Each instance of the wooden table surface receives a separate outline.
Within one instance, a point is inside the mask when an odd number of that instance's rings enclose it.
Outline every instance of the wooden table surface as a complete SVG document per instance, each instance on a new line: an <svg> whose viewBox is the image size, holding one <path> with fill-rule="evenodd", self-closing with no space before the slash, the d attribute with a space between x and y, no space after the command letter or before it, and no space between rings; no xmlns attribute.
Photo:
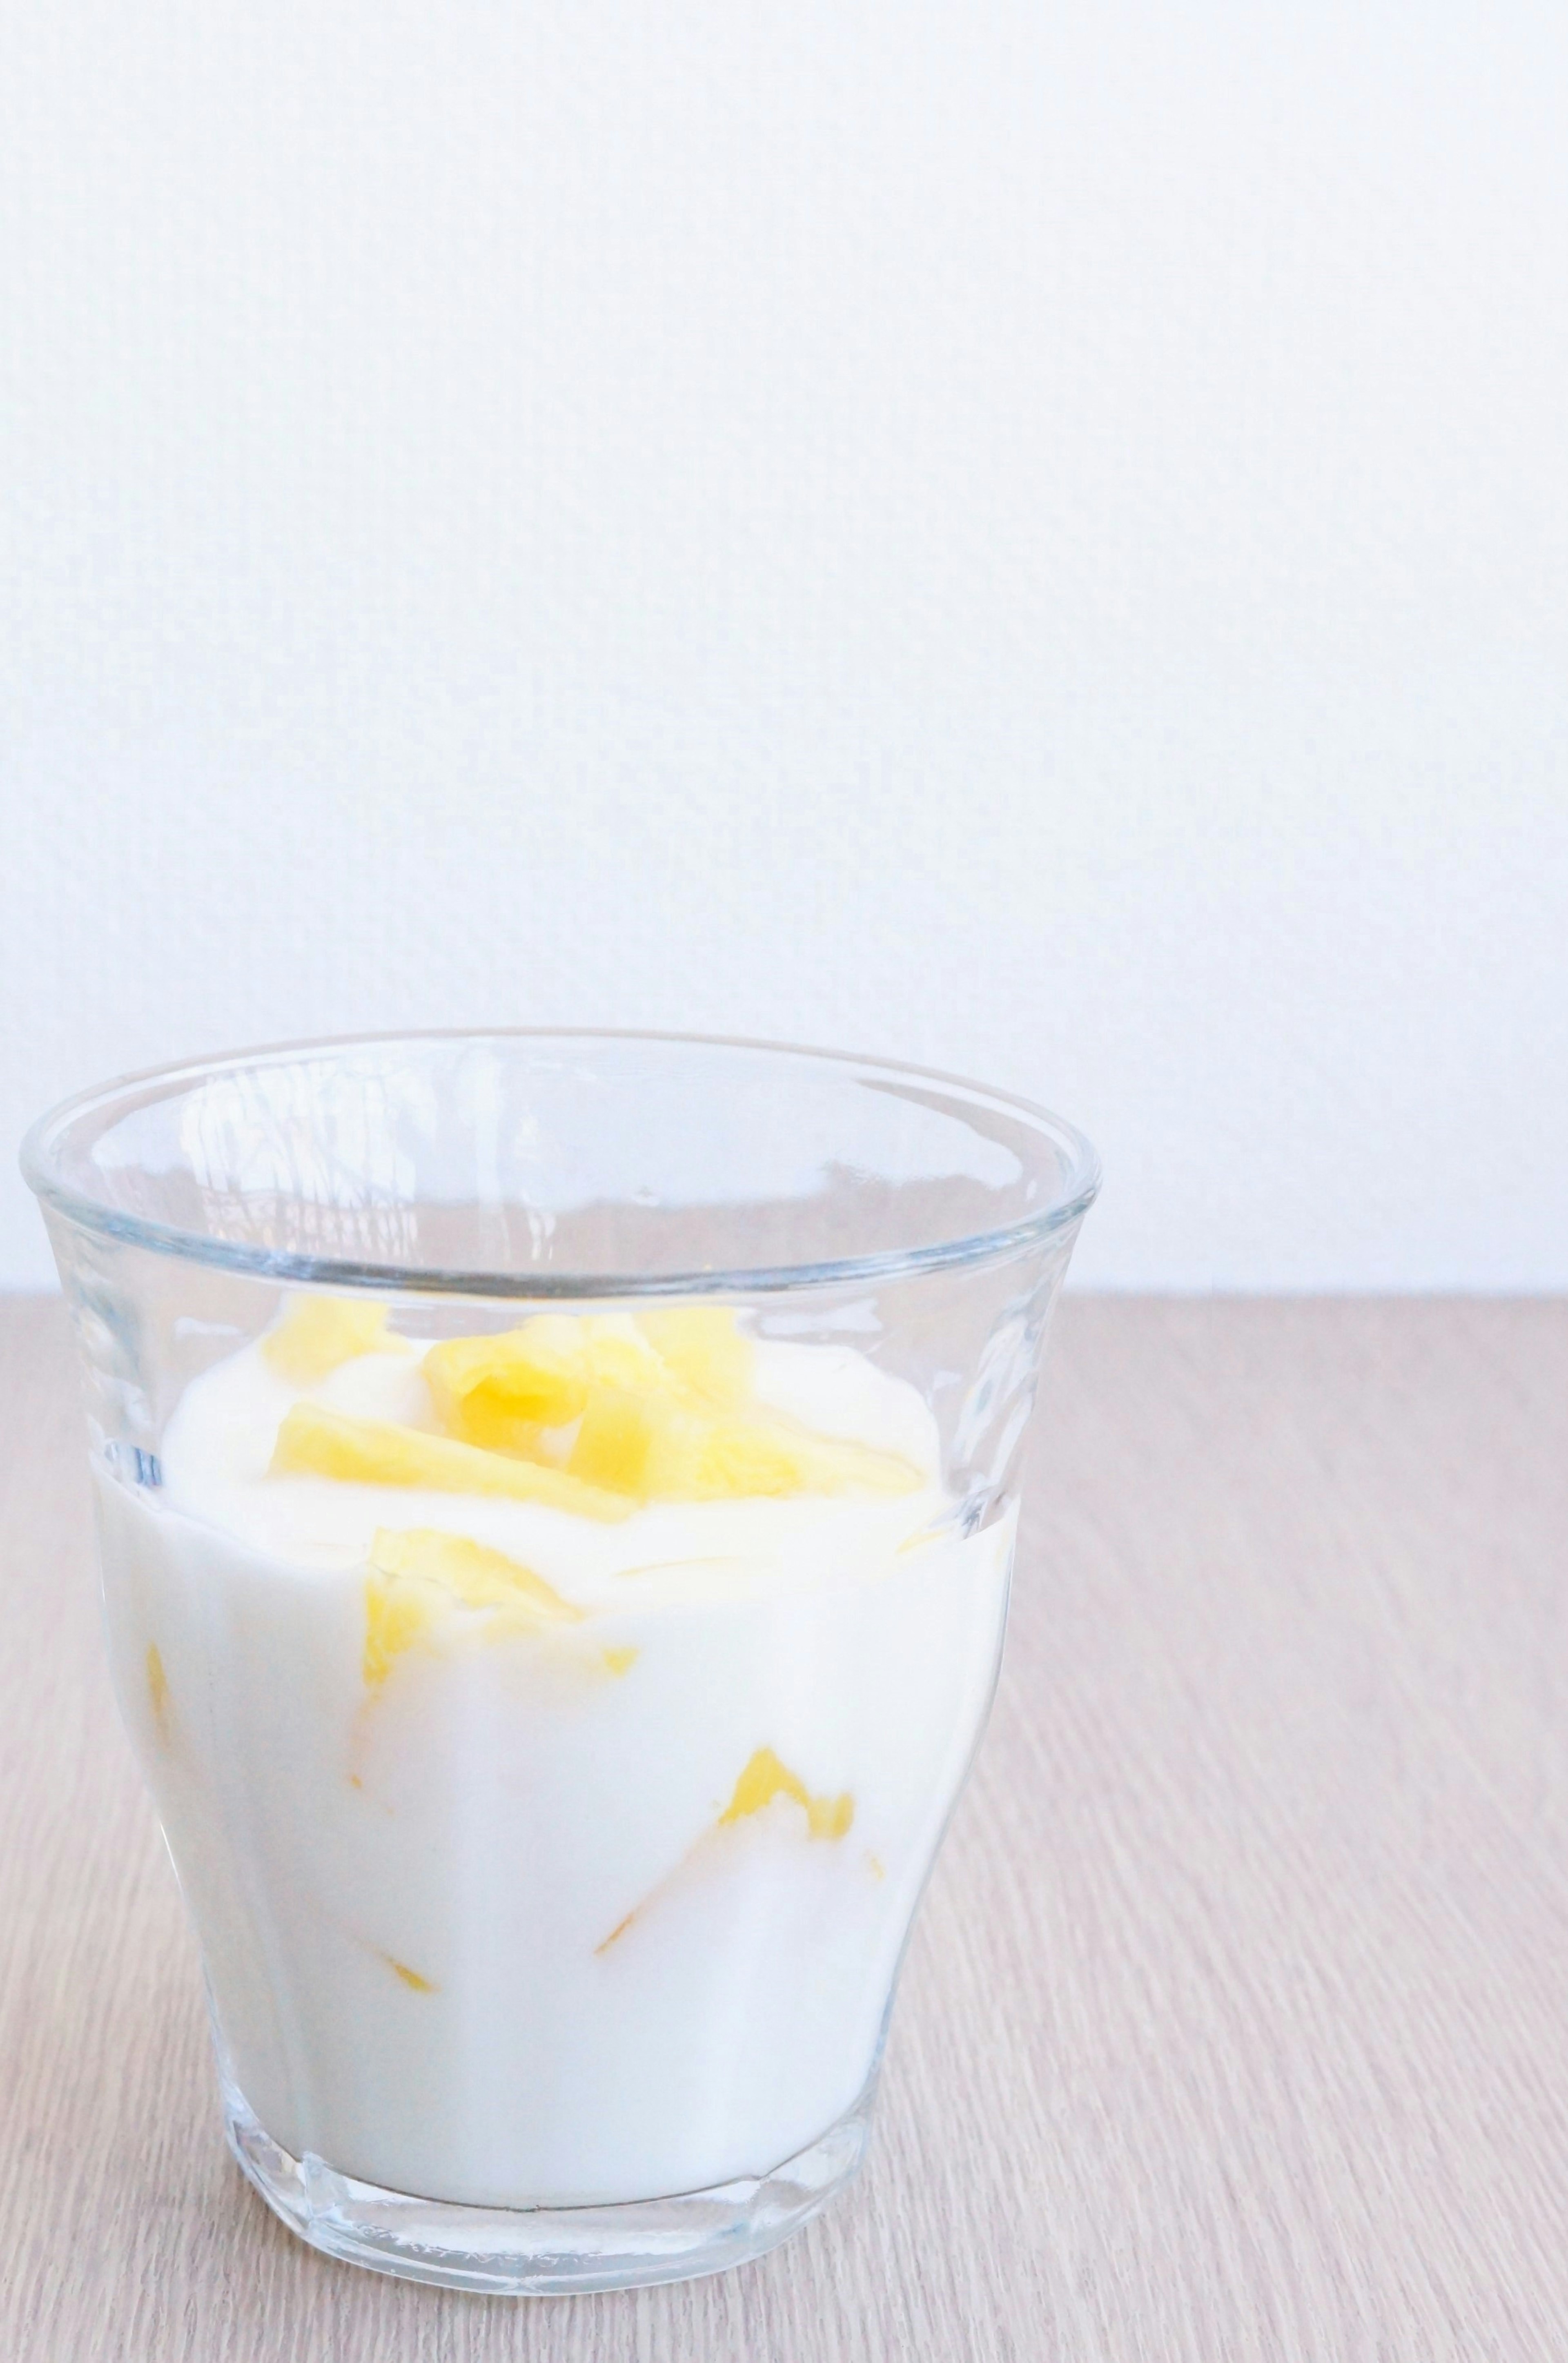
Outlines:
<svg viewBox="0 0 1568 2363"><path fill-rule="evenodd" d="M1568 1304L1069 1300L1038 1433L1007 1669L988 1739L926 1905L895 2019L872 2163L850 2197L783 2251L721 2279L635 2294L516 2302L426 2291L326 2261L292 2239L249 2191L222 2148L193 1946L101 1668L83 1455L58 1306L0 1300L0 2358L465 2363L493 2357L840 2363L909 2357L1036 2363L1564 2357L1568 2335Z"/></svg>

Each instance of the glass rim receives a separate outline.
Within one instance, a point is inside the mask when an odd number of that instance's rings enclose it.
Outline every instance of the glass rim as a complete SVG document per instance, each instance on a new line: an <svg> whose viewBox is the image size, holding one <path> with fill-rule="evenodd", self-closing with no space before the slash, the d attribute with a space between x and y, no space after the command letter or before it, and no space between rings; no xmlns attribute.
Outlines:
<svg viewBox="0 0 1568 2363"><path fill-rule="evenodd" d="M456 1027L402 1029L290 1040L140 1070L84 1089L47 1110L28 1130L18 1154L23 1178L43 1204L82 1228L123 1244L259 1280L367 1292L536 1299L632 1300L678 1296L762 1293L884 1281L1007 1259L1039 1247L1080 1221L1099 1193L1101 1171L1097 1152L1079 1128L1038 1103L938 1069L873 1056L750 1037L617 1027ZM743 1053L857 1071L889 1082L934 1085L1015 1118L1055 1148L1065 1170L1051 1201L1018 1221L910 1248L781 1264L637 1274L539 1270L492 1271L469 1267L401 1266L373 1259L307 1255L222 1238L132 1214L90 1195L64 1177L64 1152L87 1118L111 1120L118 1104L164 1085L161 1097L225 1073L305 1058L396 1045L444 1042L620 1043Z"/></svg>

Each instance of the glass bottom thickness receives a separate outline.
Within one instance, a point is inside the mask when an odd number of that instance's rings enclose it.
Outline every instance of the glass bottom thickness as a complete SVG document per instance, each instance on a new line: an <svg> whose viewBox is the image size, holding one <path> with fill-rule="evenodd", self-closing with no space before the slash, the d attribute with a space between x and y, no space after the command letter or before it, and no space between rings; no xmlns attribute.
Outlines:
<svg viewBox="0 0 1568 2363"><path fill-rule="evenodd" d="M385 2190L342 2173L315 2156L295 2158L266 2132L230 2078L222 2075L225 2122L228 2143L242 2171L273 2212L305 2241L331 2257L404 2279L495 2295L563 2294L643 2286L699 2277L749 2262L787 2239L852 2180L867 2150L875 2072L852 2108L811 2145L762 2177L665 2198L604 2205L514 2209L449 2202Z"/></svg>

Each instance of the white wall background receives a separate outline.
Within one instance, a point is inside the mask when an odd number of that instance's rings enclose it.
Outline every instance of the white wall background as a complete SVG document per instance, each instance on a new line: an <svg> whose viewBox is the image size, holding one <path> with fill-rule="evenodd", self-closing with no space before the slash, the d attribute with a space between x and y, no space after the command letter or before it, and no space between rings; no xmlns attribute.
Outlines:
<svg viewBox="0 0 1568 2363"><path fill-rule="evenodd" d="M839 1042L967 1071L1056 1103L1099 1139L1109 1176L1079 1268L1099 1284L1504 1287L1568 1284L1568 17L1560 4L1051 5L1051 0L6 0L0 52L0 1135L101 1074L237 1042L405 1022L627 1022ZM0 1279L43 1279L42 1231L6 1172Z"/></svg>

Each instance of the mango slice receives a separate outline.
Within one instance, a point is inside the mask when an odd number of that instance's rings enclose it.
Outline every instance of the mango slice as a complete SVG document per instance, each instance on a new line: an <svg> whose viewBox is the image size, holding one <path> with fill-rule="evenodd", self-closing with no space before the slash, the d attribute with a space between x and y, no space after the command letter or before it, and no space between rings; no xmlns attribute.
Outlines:
<svg viewBox="0 0 1568 2363"><path fill-rule="evenodd" d="M518 1424L530 1429L568 1424L579 1415L586 1397L588 1375L576 1322L567 1315L539 1315L518 1329L495 1336L453 1338L430 1347L423 1366L439 1422L448 1435L495 1449Z"/></svg>
<svg viewBox="0 0 1568 2363"><path fill-rule="evenodd" d="M637 1324L674 1381L716 1407L735 1408L745 1403L751 1391L755 1350L752 1339L740 1328L734 1307L695 1304L650 1308L638 1314Z"/></svg>
<svg viewBox="0 0 1568 2363"><path fill-rule="evenodd" d="M781 1794L806 1811L807 1840L840 1841L852 1825L855 1807L852 1793L843 1792L835 1797L815 1796L769 1746L755 1750L739 1777L731 1800L714 1825L695 1842L679 1866L628 1913L595 1947L595 1957L603 1957L625 1936L649 1907L712 1840L716 1831L762 1812Z"/></svg>
<svg viewBox="0 0 1568 2363"><path fill-rule="evenodd" d="M375 1534L370 1556L372 1570L365 1586L366 1624L362 1678L373 1690L384 1683L396 1658L418 1642L453 1604L493 1612L489 1637L515 1632L538 1633L553 1625L583 1622L585 1614L524 1564L470 1539L432 1529L382 1530Z"/></svg>
<svg viewBox="0 0 1568 2363"><path fill-rule="evenodd" d="M278 1324L262 1339L263 1357L279 1376L296 1385L311 1385L344 1362L365 1354L398 1350L405 1344L389 1330L389 1308L372 1300L345 1297L297 1295L289 1301Z"/></svg>
<svg viewBox="0 0 1568 2363"><path fill-rule="evenodd" d="M423 1366L440 1424L448 1435L485 1448L538 1454L539 1429L568 1426L581 1415L592 1383L602 1381L656 1389L668 1380L659 1355L632 1323L617 1315L537 1315L509 1333L442 1341L429 1349Z"/></svg>
<svg viewBox="0 0 1568 2363"><path fill-rule="evenodd" d="M396 1659L417 1644L434 1624L444 1603L439 1589L430 1585L410 1584L372 1576L365 1585L366 1625L362 1654L362 1675L367 1687L377 1689L384 1682Z"/></svg>
<svg viewBox="0 0 1568 2363"><path fill-rule="evenodd" d="M432 1529L381 1530L376 1533L370 1554L372 1566L381 1574L437 1584L464 1605L475 1608L506 1607L526 1609L533 1623L582 1622L587 1613L569 1602L532 1570L505 1554L465 1537Z"/></svg>
<svg viewBox="0 0 1568 2363"><path fill-rule="evenodd" d="M817 1436L768 1414L695 1412L671 1399L597 1385L590 1391L567 1466L568 1473L593 1486L641 1500L696 1501L800 1494L884 1496L908 1493L921 1483L917 1471L901 1459L850 1442Z"/></svg>
<svg viewBox="0 0 1568 2363"><path fill-rule="evenodd" d="M306 1402L294 1404L281 1424L271 1466L272 1474L309 1472L344 1481L527 1500L606 1523L627 1517L631 1505L625 1500L557 1469L528 1460L511 1458L395 1423L350 1417Z"/></svg>
<svg viewBox="0 0 1568 2363"><path fill-rule="evenodd" d="M781 1793L806 1809L810 1837L838 1840L847 1834L854 1816L853 1796L846 1792L834 1798L813 1796L770 1747L755 1750L739 1778L730 1803L719 1817L719 1826L735 1823L763 1810Z"/></svg>
<svg viewBox="0 0 1568 2363"><path fill-rule="evenodd" d="M273 1470L307 1470L339 1479L530 1499L602 1520L628 1515L633 1503L715 1501L808 1494L868 1497L906 1495L923 1482L919 1472L898 1456L813 1432L753 1403L755 1346L731 1306L680 1304L626 1314L540 1314L506 1333L444 1340L428 1348L423 1366L441 1435L297 1404L280 1428ZM328 1362L384 1341L384 1309L341 1300L300 1300L296 1343L293 1315L268 1345L279 1368L291 1353L318 1375Z"/></svg>

